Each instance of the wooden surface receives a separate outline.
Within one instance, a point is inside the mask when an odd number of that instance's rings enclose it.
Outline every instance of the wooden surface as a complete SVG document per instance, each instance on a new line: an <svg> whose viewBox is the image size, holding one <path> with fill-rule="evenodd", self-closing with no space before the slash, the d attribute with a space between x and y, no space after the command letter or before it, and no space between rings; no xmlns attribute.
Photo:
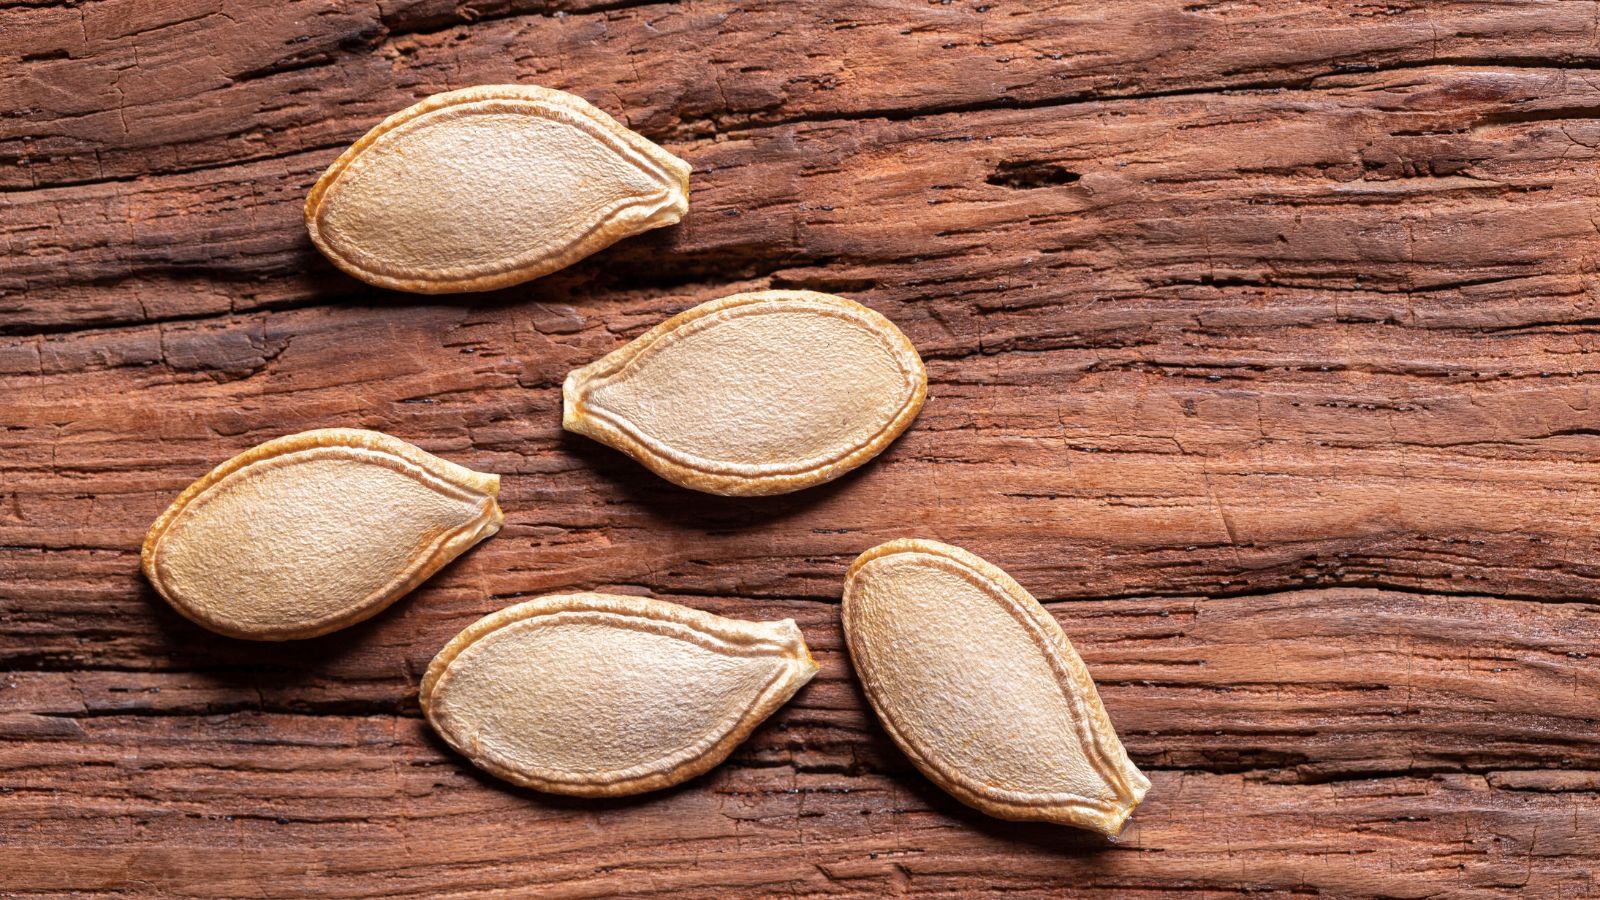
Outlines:
<svg viewBox="0 0 1600 900"><path fill-rule="evenodd" d="M1592 522L1600 490L1600 119L1600 3L1441 2L879 0L860 3L369 0L8 0L0 15L0 894L344 897L667 894L1207 894L1590 897L1600 893L1600 552ZM480 614L564 587L641 592L744 618L794 616L824 667L819 678L716 771L678 789L622 802L570 802L508 788L478 775L429 734L416 709L417 678L434 651ZM299 207L321 169L378 119L431 92L492 81L538 83L578 93L694 164L691 211L682 225L625 242L559 275L493 295L426 298L374 291L339 274L309 247ZM836 623L842 572L857 552L902 534L935 537L987 556L1045 600L1087 660L1130 753L1155 784L1121 839L982 818L930 787L886 741L852 681ZM892 318L926 354L932 389L921 419L880 459L834 485L780 498L729 501L677 491L618 454L560 431L560 379L672 313L733 291L771 285L844 292ZM214 637L171 613L136 573L141 535L181 487L235 452L285 432L339 425L381 429L505 480L506 529L376 620L318 641L262 646Z"/></svg>

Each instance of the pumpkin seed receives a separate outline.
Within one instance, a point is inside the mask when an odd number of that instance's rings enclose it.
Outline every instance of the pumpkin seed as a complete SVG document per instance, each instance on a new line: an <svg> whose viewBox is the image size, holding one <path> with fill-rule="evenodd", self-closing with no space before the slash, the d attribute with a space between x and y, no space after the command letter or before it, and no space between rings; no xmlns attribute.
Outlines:
<svg viewBox="0 0 1600 900"><path fill-rule="evenodd" d="M703 773L718 763L818 671L793 620L757 623L730 619L654 599L587 593L543 596L490 614L460 633L434 658L423 679L419 699L429 721L444 740L480 768L513 783L542 791L588 797L628 795L667 787Z"/></svg>
<svg viewBox="0 0 1600 900"><path fill-rule="evenodd" d="M843 624L851 656L870 702L891 737L926 776L964 803L1002 819L1052 821L1115 835L1149 788L1149 781L1131 763L1106 714L1089 673L1058 624L1031 595L999 568L959 548L927 540L896 540L866 551L848 569L843 599Z"/></svg>
<svg viewBox="0 0 1600 900"><path fill-rule="evenodd" d="M338 268L380 287L424 293L483 291L519 283L559 270L627 236L678 222L687 209L688 165L575 95L535 86L499 84L439 93L387 118L343 153L318 180L307 200L304 216L313 242Z"/></svg>
<svg viewBox="0 0 1600 900"><path fill-rule="evenodd" d="M808 291L768 291L733 295L698 306L667 320L620 349L569 374L564 385L564 427L624 451L667 480L692 489L723 495L768 495L793 491L835 479L874 457L908 427L926 398L926 373L915 348L887 318L845 298Z"/></svg>
<svg viewBox="0 0 1600 900"><path fill-rule="evenodd" d="M211 630L234 637L265 640L307 638L337 630L376 614L470 547L497 532L503 517L496 501L500 476L470 471L385 434L352 429L322 429L271 440L230 459L187 488L153 524L142 548L142 568L156 590L184 616Z"/></svg>

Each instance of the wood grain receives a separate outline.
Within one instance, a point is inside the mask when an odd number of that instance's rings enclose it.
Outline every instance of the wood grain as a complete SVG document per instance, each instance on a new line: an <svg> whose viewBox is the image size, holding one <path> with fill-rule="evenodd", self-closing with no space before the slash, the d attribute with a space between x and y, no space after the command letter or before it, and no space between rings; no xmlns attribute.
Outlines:
<svg viewBox="0 0 1600 900"><path fill-rule="evenodd" d="M1595 896L1600 839L1600 555L1590 522L1600 491L1600 292L1595 291L1600 37L1595 3L1049 3L882 0L815 9L775 2L299 2L19 0L0 7L0 894L331 896L974 893L1107 896L1260 891L1347 896ZM525 597L569 587L652 594L732 616L797 618L824 672L723 767L674 791L624 802L557 801L483 780L428 734L416 712L416 678L438 647L472 619ZM558 275L495 294L423 299L373 290L341 275L312 251L299 216L306 189L340 150L386 114L436 90L512 80L580 94L694 164L690 214L680 226L627 241ZM860 550L903 534L948 540L998 563L1048 603L1086 659L1132 756L1156 784L1121 840L984 819L931 788L885 740L852 682L836 626L841 574ZM839 483L785 497L731 501L673 489L617 453L560 431L560 379L675 312L738 289L807 288L845 293L894 319L929 360L930 400L889 452ZM505 529L373 622L290 647L229 642L182 621L136 576L139 539L176 492L223 458L285 432L338 425L382 429L461 464L504 474Z"/></svg>

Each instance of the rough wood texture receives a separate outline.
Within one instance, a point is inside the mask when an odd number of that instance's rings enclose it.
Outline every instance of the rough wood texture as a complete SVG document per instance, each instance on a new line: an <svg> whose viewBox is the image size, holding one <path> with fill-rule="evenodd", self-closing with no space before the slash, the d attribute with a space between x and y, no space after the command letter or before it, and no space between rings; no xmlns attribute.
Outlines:
<svg viewBox="0 0 1600 900"><path fill-rule="evenodd" d="M1129 898L1151 892L1594 897L1600 858L1600 556L1590 518L1600 498L1600 298L1595 275L1600 224L1600 7L1593 3L1116 0L1100 4L895 0L846 4L450 1L13 0L0 6L0 894L435 896L1016 891ZM798 618L824 672L721 768L672 792L626 802L557 801L483 780L426 733L415 704L421 668L463 624L517 599L567 587L649 593L728 615ZM580 94L694 164L690 215L677 227L627 241L559 275L493 295L427 299L375 291L339 274L310 248L299 217L304 193L333 156L384 115L436 90L501 80L540 83ZM1133 759L1156 783L1119 843L1054 827L991 822L935 791L885 741L848 674L835 608L846 564L865 547L909 533L956 543L998 563L1049 604L1093 671ZM773 286L833 290L888 314L925 353L931 385L924 414L885 455L839 483L785 497L735 501L687 494L560 426L560 378L678 311L718 295ZM238 450L291 431L337 425L382 429L470 467L505 474L506 529L376 620L300 646L260 646L213 637L173 615L136 575L140 537L180 488Z"/></svg>

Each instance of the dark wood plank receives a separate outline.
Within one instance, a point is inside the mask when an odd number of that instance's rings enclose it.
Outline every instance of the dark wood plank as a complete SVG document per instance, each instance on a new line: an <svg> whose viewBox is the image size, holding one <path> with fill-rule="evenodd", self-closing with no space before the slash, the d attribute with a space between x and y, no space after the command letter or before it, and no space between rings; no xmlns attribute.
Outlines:
<svg viewBox="0 0 1600 900"><path fill-rule="evenodd" d="M478 83L531 81L581 93L653 138L674 140L727 133L759 123L871 116L901 118L929 111L1070 102L1091 97L1159 95L1247 87L1296 87L1343 72L1449 63L1584 67L1599 57L1592 11L1579 3L1451 2L1360 6L1283 0L1254 4L1119 0L1087 9L1075 5L871 0L840 8L800 9L778 0L681 4L648 0L381 0L299 0L270 4L223 0L99 0L88 4L0 9L0 58L11 71L0 89L0 187L15 188L129 178L343 146L383 116L429 93L457 86L467 74Z"/></svg>
<svg viewBox="0 0 1600 900"><path fill-rule="evenodd" d="M1581 649L1600 642L1600 620L1590 607L1340 589L1224 599L1077 601L1052 607L1097 674L1104 698L1135 759L1157 785L1123 837L1112 845L1067 828L994 822L962 808L918 776L879 731L850 676L833 609L820 603L676 597L699 607L751 617L796 616L824 669L816 681L712 775L659 796L603 803L564 801L510 789L474 774L428 733L415 708L415 673L468 614L498 605L470 591L430 587L396 613L306 650L292 645L242 646L170 620L168 644L186 646L183 660L151 658L123 669L82 667L11 674L0 697L17 713L0 722L0 784L17 815L0 821L0 839L21 852L0 890L97 886L130 884L196 894L237 893L248 880L272 896L316 890L336 896L550 889L576 896L689 889L973 891L979 887L1043 891L1064 883L1113 895L1169 887L1429 896L1443 888L1462 896L1489 896L1512 887L1582 896L1600 844L1600 752L1577 736L1592 729L1600 662ZM106 856L90 852L100 845L129 848Z"/></svg>
<svg viewBox="0 0 1600 900"><path fill-rule="evenodd" d="M273 896L981 893L1106 896L1262 891L1340 896L1594 896L1600 785L1596 398L1600 48L1594 3L1040 3L880 0L815 10L777 2L95 0L13 0L0 20L0 892ZM734 616L797 618L824 665L823 674L719 770L677 790L627 801L580 804L519 792L479 776L428 735L415 703L418 674L441 644L475 617L530 595L574 587L650 593ZM309 248L299 214L306 189L336 154L383 116L435 90L504 80L575 90L694 163L691 212L682 225L625 242L561 274L497 294L427 299L374 291L339 274ZM1156 784L1122 840L984 819L937 792L886 742L852 683L834 606L847 562L872 544L909 533L952 541L993 559L1049 603L1088 661L1131 753ZM913 428L880 459L837 484L782 498L725 501L672 489L618 454L559 431L560 379L674 312L736 290L787 286L844 292L895 319L929 359L930 401ZM142 533L177 491L218 461L271 436L333 424L381 429L505 479L506 529L374 622L304 645L251 645L210 636L171 613L136 574Z"/></svg>

